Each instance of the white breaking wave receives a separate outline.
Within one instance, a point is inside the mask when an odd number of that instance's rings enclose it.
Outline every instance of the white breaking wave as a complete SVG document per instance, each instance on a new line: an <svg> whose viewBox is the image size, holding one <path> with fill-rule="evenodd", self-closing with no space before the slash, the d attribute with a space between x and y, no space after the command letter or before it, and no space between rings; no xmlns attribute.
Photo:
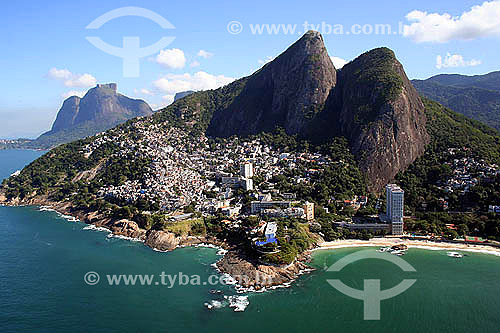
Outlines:
<svg viewBox="0 0 500 333"><path fill-rule="evenodd" d="M221 282L224 284L229 285L235 285L237 284L237 280L230 275L226 273L224 273L221 278Z"/></svg>
<svg viewBox="0 0 500 333"><path fill-rule="evenodd" d="M220 255L223 256L227 254L228 252L227 250L223 249L219 249L216 254L216 255Z"/></svg>
<svg viewBox="0 0 500 333"><path fill-rule="evenodd" d="M40 206L38 210L42 212L45 211L52 212L56 212L58 216L67 220L71 222L79 222L80 220L72 216L63 214L54 209L50 206Z"/></svg>
<svg viewBox="0 0 500 333"><path fill-rule="evenodd" d="M111 233L107 235L107 238L116 238L120 239L127 240L135 242L144 242L144 241L138 238L129 237L121 235L116 235Z"/></svg>
<svg viewBox="0 0 500 333"><path fill-rule="evenodd" d="M209 309L218 309L224 307L224 304L220 301L216 300L212 300L203 304Z"/></svg>
<svg viewBox="0 0 500 333"><path fill-rule="evenodd" d="M49 206L41 206L39 209L39 211L55 211L55 209L54 209Z"/></svg>
<svg viewBox="0 0 500 333"><path fill-rule="evenodd" d="M166 253L170 251L167 250L161 250L156 248L152 248L152 250L157 252Z"/></svg>
<svg viewBox="0 0 500 333"><path fill-rule="evenodd" d="M91 224L83 228L83 230L88 230L99 231L106 232L110 233L112 231L104 227L98 227L94 225Z"/></svg>
<svg viewBox="0 0 500 333"><path fill-rule="evenodd" d="M236 312L242 312L246 309L250 302L248 300L248 296L241 296L236 295L232 296L224 296L224 298L228 299L229 303L229 307L234 308L235 313Z"/></svg>

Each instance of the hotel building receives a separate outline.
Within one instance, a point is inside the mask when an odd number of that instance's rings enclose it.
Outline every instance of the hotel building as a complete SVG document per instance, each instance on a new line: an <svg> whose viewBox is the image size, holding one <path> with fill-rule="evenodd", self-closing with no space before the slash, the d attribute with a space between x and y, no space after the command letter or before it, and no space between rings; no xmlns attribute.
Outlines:
<svg viewBox="0 0 500 333"><path fill-rule="evenodd" d="M388 220L391 224L392 235L402 235L404 223L403 224L404 208L404 191L400 187L395 184L387 184L386 187L386 215Z"/></svg>

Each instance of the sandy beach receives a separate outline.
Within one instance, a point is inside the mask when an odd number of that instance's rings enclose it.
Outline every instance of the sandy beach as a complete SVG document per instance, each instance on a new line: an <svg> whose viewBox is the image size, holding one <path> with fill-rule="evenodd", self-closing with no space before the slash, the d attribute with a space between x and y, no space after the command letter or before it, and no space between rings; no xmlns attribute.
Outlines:
<svg viewBox="0 0 500 333"><path fill-rule="evenodd" d="M463 251L490 254L500 256L500 248L481 244L469 244L455 243L439 242L427 240L419 240L387 237L385 238L374 238L366 241L362 240L356 240L352 239L346 240L341 240L322 243L312 251L321 250L342 248L351 247L376 247L391 246L399 244L404 244L408 246L408 248L415 248L431 250L446 250Z"/></svg>

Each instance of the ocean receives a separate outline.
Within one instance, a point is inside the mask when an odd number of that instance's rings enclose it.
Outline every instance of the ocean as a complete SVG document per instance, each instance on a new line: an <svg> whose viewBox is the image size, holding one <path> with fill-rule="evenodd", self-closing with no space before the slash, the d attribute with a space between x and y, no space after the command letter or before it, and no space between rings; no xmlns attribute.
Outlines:
<svg viewBox="0 0 500 333"><path fill-rule="evenodd" d="M0 332L27 331L79 331L233 332L500 332L500 257L471 252L461 259L448 257L445 251L410 249L403 259L414 267L417 272L405 272L392 263L376 259L359 261L348 265L339 272L327 272L326 268L347 255L367 248L349 248L314 251L311 265L317 269L313 272L302 276L289 287L261 293L249 293L239 300L242 311L237 313L230 305L237 295L233 287L219 282L203 284L212 277L221 278L212 265L221 257L216 248L186 247L168 253L156 252L138 242L109 236L107 232L92 229L80 222L72 222L53 211L42 211L37 207L0 207ZM363 301L347 297L328 284L327 279L339 279L352 288L363 289L365 279L379 279L382 290L393 287L405 279L417 279L407 291L380 303L380 320L363 320ZM153 275L156 283L162 273L171 277L189 277L190 283L135 285L109 285L107 275ZM41 154L33 151L7 150L0 152L0 178L6 177ZM99 274L99 282L93 285L95 279L84 281L90 272Z"/></svg>

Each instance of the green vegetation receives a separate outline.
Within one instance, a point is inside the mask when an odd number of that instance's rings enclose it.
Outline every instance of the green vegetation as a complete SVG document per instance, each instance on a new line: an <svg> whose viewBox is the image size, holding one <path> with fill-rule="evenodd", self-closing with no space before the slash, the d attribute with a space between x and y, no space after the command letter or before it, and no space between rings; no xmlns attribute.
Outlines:
<svg viewBox="0 0 500 333"><path fill-rule="evenodd" d="M500 216L496 214L492 213L477 214L473 213L463 213L451 214L443 212L428 212L426 213L417 213L416 218L406 222L406 227L408 231L417 234L433 234L439 236L452 236L454 238L460 237L462 238L466 235L485 236L490 239L500 241ZM454 229L449 229L446 225L454 224Z"/></svg>
<svg viewBox="0 0 500 333"><path fill-rule="evenodd" d="M268 263L278 264L291 264L299 254L310 248L311 245L315 243L313 235L309 232L308 225L297 219L271 219L278 223L278 231L277 235L278 244L277 249L280 250L276 253L263 254L261 259Z"/></svg>
<svg viewBox="0 0 500 333"><path fill-rule="evenodd" d="M38 194L46 194L48 190L61 189L68 185L71 181L78 173L95 167L99 162L100 152L88 160L79 152L90 139L87 139L63 145L52 150L31 163L23 169L19 176L6 179L3 184L7 186L6 193L8 198L20 197L22 199L34 191ZM104 150L112 149L112 147L103 147Z"/></svg>
<svg viewBox="0 0 500 333"><path fill-rule="evenodd" d="M193 93L180 99L163 109L157 112L153 116L154 122L158 124L168 124L168 126L173 126L184 129L194 137L198 136L206 131L212 118L213 113L218 110L227 108L234 100L245 86L247 78L243 78L221 88L214 90L209 90Z"/></svg>
<svg viewBox="0 0 500 333"><path fill-rule="evenodd" d="M412 211L420 210L427 203L428 209L437 210L439 206L438 199L449 196L436 186L436 182L449 176L451 172L450 168L444 163L456 158L471 157L485 160L490 163L500 163L500 138L494 130L476 121L469 119L446 108L435 102L425 99L427 121L427 129L431 137L431 142L427 148L425 154L414 162L407 171L399 174L396 178L405 191L405 201ZM466 211L473 209L485 210L489 204L500 202L500 196L498 180L490 183L483 183L473 187L471 191L461 198L456 195L449 195L450 210ZM457 148L458 152L454 156L447 155L448 148Z"/></svg>
<svg viewBox="0 0 500 333"><path fill-rule="evenodd" d="M445 164L453 159L468 157L485 160L490 163L500 164L500 139L496 131L476 121L454 112L433 101L424 98L427 118L427 129L431 137L431 141L424 155L415 161L405 172L398 174L397 180L405 191L405 203L408 211L415 212L416 220L406 225L409 231L422 232L429 232L437 234L450 231L444 225L448 223L467 226L469 233L482 236L498 237L499 221L496 215L480 213L488 210L488 205L494 205L500 203L500 179L497 175L494 180L481 182L466 193L447 193L437 185L438 181L445 179L451 175L452 171L449 166ZM452 212L476 212L455 214L444 212L444 207L440 203L440 198L447 199L449 206L448 210ZM447 154L448 148L457 148L454 155Z"/></svg>
<svg viewBox="0 0 500 333"><path fill-rule="evenodd" d="M393 51L384 47L371 50L363 54L343 67L340 72L340 80L347 83L343 90L353 92L361 89L367 93L357 94L356 98L350 99L350 109L358 112L354 115L354 119L357 124L365 125L375 120L380 108L386 103L395 100L402 90L403 82L401 77L396 68L396 59Z"/></svg>
<svg viewBox="0 0 500 333"><path fill-rule="evenodd" d="M204 222L202 218L195 219L191 219L175 222L167 222L164 227L164 230L174 233L177 236L205 236L207 231Z"/></svg>
<svg viewBox="0 0 500 333"><path fill-rule="evenodd" d="M500 72L493 72L485 75L467 76L455 74L456 75L439 75L426 80L413 80L412 82L419 92L427 97L440 103L447 107L468 117L482 122L489 125L495 129L500 130Z"/></svg>

